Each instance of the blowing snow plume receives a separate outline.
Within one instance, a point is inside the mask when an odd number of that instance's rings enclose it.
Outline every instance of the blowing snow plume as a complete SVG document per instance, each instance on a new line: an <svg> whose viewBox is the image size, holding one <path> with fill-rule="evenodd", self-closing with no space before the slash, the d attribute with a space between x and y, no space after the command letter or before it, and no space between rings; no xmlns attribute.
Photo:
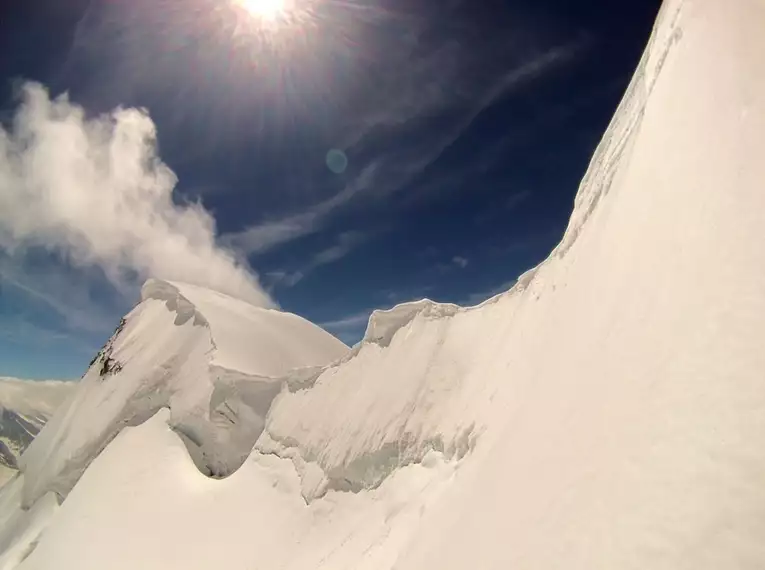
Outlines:
<svg viewBox="0 0 765 570"><path fill-rule="evenodd" d="M215 244L215 219L199 204L177 205L171 199L177 177L157 156L155 125L144 110L119 108L107 115L88 119L83 108L70 102L65 94L52 101L46 89L39 84L27 83L22 87L22 101L9 130L0 127L0 251L22 256L27 249L37 247L59 254L72 264L80 267L99 266L114 284L123 284L127 275L149 276L192 283L212 288L262 306L274 304L246 266L237 262L233 254Z"/></svg>

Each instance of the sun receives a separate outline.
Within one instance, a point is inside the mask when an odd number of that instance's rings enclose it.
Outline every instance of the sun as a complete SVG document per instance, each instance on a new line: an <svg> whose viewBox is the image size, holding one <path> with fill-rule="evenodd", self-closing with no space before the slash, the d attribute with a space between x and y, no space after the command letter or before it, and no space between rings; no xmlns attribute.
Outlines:
<svg viewBox="0 0 765 570"><path fill-rule="evenodd" d="M253 17L267 21L275 21L284 12L286 0L236 0L238 4Z"/></svg>

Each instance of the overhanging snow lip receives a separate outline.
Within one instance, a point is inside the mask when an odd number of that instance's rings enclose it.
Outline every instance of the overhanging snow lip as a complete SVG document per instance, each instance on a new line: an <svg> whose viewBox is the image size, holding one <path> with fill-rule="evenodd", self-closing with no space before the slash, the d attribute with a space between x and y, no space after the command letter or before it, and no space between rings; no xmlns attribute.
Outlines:
<svg viewBox="0 0 765 570"><path fill-rule="evenodd" d="M173 283L159 279L151 278L145 282L141 290L141 303L150 300L159 300L165 302L167 309L177 314L175 325L182 325L192 319L194 325L209 327L209 322L193 303L186 297L182 294L180 289Z"/></svg>

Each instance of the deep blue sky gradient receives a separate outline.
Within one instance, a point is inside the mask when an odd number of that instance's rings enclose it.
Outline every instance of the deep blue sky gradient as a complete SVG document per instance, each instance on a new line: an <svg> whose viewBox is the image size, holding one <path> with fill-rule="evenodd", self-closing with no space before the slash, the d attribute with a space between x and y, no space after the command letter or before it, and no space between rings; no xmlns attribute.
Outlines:
<svg viewBox="0 0 765 570"><path fill-rule="evenodd" d="M325 327L350 344L360 339L370 310L421 297L473 304L506 287L523 271L541 261L562 236L578 184L642 53L660 2L656 0L467 0L435 1L371 0L344 5L327 2L321 12L323 30L307 52L252 60L196 21L190 7L209 8L213 0L27 0L2 4L0 15L0 119L8 121L16 105L14 94L21 78L43 82L54 95L65 91L94 115L121 105L146 107L157 125L161 157L179 176L176 201L199 200L214 214L223 241L252 226L290 225L290 235L270 247L250 247L249 261L280 305ZM86 275L42 254L11 271L0 271L0 375L39 377L78 377L135 297L114 294L96 270ZM71 296L85 288L97 304L88 316L68 314ZM343 149L349 160L345 173L335 174L324 163L331 148ZM34 288L53 268L63 281L58 293Z"/></svg>

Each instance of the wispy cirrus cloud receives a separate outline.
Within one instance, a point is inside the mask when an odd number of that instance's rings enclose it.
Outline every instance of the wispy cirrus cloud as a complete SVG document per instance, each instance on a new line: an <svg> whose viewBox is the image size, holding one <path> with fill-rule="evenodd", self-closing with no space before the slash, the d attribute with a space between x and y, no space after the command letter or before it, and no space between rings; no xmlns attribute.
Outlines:
<svg viewBox="0 0 765 570"><path fill-rule="evenodd" d="M290 215L256 224L223 236L223 242L244 255L257 255L324 229L334 215L354 207L362 207L366 200L379 200L407 188L465 132L480 113L500 98L576 56L586 43L584 38L572 42L543 51L471 88L461 91L456 86L461 85L458 75L477 64L474 52L467 58L456 44L449 44L415 57L411 68L391 70L383 76L393 78L376 89L370 103L358 110L343 142L348 154L364 162L356 176L348 181L343 190L329 198ZM406 200L416 200L451 183L448 178L454 174L448 167L443 182L414 188ZM437 125L427 122L445 112L449 117Z"/></svg>
<svg viewBox="0 0 765 570"><path fill-rule="evenodd" d="M335 320L319 323L319 326L323 328L347 344L352 345L361 340L366 329L370 316L374 309L369 309L352 313Z"/></svg>
<svg viewBox="0 0 765 570"><path fill-rule="evenodd" d="M508 194L495 201L490 208L474 217L474 221L476 225L482 225L498 218L507 216L511 212L526 202L531 197L532 193L527 188L519 191Z"/></svg>
<svg viewBox="0 0 765 570"><path fill-rule="evenodd" d="M317 253L313 258L311 264L314 267L331 263L340 259L347 255L355 246L364 241L365 237L361 232L349 231L351 232L345 232L340 235L336 244Z"/></svg>
<svg viewBox="0 0 765 570"><path fill-rule="evenodd" d="M373 185L379 166L379 162L372 162L362 169L359 175L345 186L342 191L325 200L313 205L302 211L279 219L267 221L248 227L240 231L223 235L221 239L223 243L244 255L255 255L266 252L283 244L314 233L323 228L328 217L347 204L360 193L369 190Z"/></svg>
<svg viewBox="0 0 765 570"><path fill-rule="evenodd" d="M52 345L63 344L73 348L83 355L93 355L98 348L98 344L88 344L75 335L55 329L41 326L29 320L17 316L0 322L0 339L12 344L21 345L33 344L39 348L46 348Z"/></svg>
<svg viewBox="0 0 765 570"><path fill-rule="evenodd" d="M320 324L323 328L332 331L340 331L351 328L356 328L362 325L366 326L370 316L374 309L367 309L369 310L362 311L348 315L339 319L331 321L327 321Z"/></svg>
<svg viewBox="0 0 765 570"><path fill-rule="evenodd" d="M468 266L469 262L470 261L466 258L462 256L454 256L452 259L452 263L458 267L462 269L464 269Z"/></svg>
<svg viewBox="0 0 765 570"><path fill-rule="evenodd" d="M37 306L56 317L47 317L46 321L60 321L65 329L82 333L103 335L113 329L120 313L125 311L133 300L128 298L122 306L108 306L94 298L88 284L93 281L90 277L78 280L71 271L65 271L61 264L50 261L40 266L30 263L26 259L0 254L0 296L9 298L10 294L21 295L33 306Z"/></svg>
<svg viewBox="0 0 765 570"><path fill-rule="evenodd" d="M335 242L332 246L322 249L315 253L306 264L294 271L273 271L267 274L274 284L285 285L283 286L292 287L301 281L313 271L318 268L341 260L357 247L368 239L368 235L358 231L347 231L338 235Z"/></svg>

